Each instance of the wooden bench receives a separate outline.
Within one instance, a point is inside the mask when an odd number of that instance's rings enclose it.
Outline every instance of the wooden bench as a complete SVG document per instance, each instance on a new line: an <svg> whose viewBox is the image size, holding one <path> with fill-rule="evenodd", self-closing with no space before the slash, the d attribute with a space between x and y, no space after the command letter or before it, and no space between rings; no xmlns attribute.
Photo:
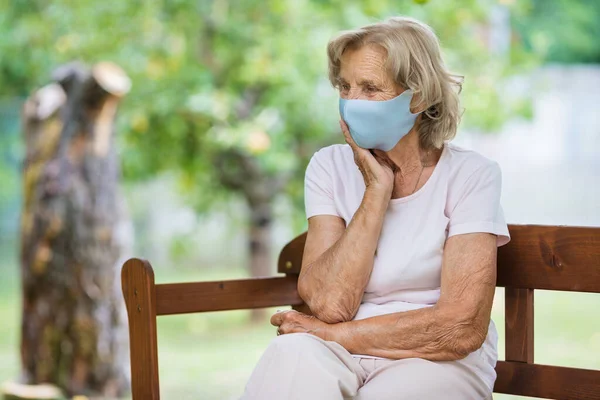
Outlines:
<svg viewBox="0 0 600 400"><path fill-rule="evenodd" d="M554 226L510 225L512 241L499 249L497 286L505 288L506 361L499 361L496 368L498 375L494 392L534 397L569 400L600 399L600 371L534 364L534 289L600 293L600 228ZM302 309L303 303L296 290L297 278L300 270L306 234L302 234L284 247L279 257L278 271L286 276L227 281L162 284L155 284L152 267L147 261L136 259L127 260L122 269L122 288L128 312L129 326L133 400L159 400L159 385L156 318L163 315L269 307L287 305ZM581 318L600 318L600 312L594 316L588 315Z"/></svg>

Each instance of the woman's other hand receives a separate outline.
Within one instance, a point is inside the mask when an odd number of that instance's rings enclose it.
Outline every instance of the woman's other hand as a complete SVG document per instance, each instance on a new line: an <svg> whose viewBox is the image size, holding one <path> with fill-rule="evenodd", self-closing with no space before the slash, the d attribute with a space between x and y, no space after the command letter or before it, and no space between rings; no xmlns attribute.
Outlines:
<svg viewBox="0 0 600 400"><path fill-rule="evenodd" d="M355 143L350 134L349 129L345 121L340 120L340 126L346 141L352 149L354 154L354 160L360 171L363 177L367 190L371 190L380 191L390 198L392 193L394 182L394 174L393 170L394 166L389 160L383 159L372 153L369 150L361 148Z"/></svg>
<svg viewBox="0 0 600 400"><path fill-rule="evenodd" d="M278 326L278 334L282 335L292 333L308 333L319 337L325 340L332 340L331 335L331 329L332 325L326 323L313 316L308 315L292 310L287 311L279 311L272 316L270 321L273 326Z"/></svg>

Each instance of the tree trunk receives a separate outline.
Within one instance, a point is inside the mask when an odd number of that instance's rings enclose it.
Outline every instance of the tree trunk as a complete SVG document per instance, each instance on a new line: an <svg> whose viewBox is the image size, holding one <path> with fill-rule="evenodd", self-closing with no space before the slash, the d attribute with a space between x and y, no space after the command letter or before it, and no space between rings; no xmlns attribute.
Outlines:
<svg viewBox="0 0 600 400"><path fill-rule="evenodd" d="M253 277L268 276L273 276L273 271L272 266L273 262L271 254L272 244L273 205L271 200L264 200L260 201L249 201L250 211L249 244L250 260L250 270ZM264 309L256 309L251 311L251 321L254 323L264 322L267 316Z"/></svg>
<svg viewBox="0 0 600 400"><path fill-rule="evenodd" d="M118 267L130 241L131 229L118 188L119 166L114 146L114 121L119 101L129 90L130 81L123 71L114 64L98 63L91 69L75 63L60 67L54 74L56 82L39 89L26 102L23 109L23 121L26 150L24 165L24 201L21 225L21 258L23 301L21 341L22 382L27 384L52 383L65 390L67 394L114 397L123 395L128 387L128 370L126 318L119 288Z"/></svg>
<svg viewBox="0 0 600 400"><path fill-rule="evenodd" d="M249 229L248 240L250 260L249 267L252 277L265 276L270 276L274 275L272 252L273 202L277 195L289 180L290 176L284 173L272 176L265 172L256 158L245 152L233 149L229 149L219 153L213 160L216 172L222 185L231 190L241 193L246 200L249 208ZM265 310L252 310L251 322L264 322L266 315Z"/></svg>

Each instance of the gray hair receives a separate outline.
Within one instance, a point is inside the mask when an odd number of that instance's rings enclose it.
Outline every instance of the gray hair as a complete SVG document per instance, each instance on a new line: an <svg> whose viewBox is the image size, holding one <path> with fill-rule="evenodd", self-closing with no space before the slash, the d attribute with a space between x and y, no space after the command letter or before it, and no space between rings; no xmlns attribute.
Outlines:
<svg viewBox="0 0 600 400"><path fill-rule="evenodd" d="M415 108L423 111L418 128L420 144L424 148L441 148L444 142L450 140L455 136L461 116L459 94L462 88L463 77L449 72L446 68L441 56L439 41L432 29L426 24L408 17L393 17L386 20L357 29L342 32L328 43L327 49L329 64L329 79L334 87L338 89L342 55L346 49L357 48L367 45L379 45L387 51L386 66L398 85L406 89L412 90L418 103Z"/></svg>

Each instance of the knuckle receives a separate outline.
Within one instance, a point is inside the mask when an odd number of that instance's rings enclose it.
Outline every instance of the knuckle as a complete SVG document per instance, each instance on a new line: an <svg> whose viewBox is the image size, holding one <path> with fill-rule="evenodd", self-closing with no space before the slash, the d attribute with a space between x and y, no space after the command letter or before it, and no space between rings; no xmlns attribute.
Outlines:
<svg viewBox="0 0 600 400"><path fill-rule="evenodd" d="M282 316L283 320L286 321L290 321L294 320L294 313L290 312L285 312Z"/></svg>

